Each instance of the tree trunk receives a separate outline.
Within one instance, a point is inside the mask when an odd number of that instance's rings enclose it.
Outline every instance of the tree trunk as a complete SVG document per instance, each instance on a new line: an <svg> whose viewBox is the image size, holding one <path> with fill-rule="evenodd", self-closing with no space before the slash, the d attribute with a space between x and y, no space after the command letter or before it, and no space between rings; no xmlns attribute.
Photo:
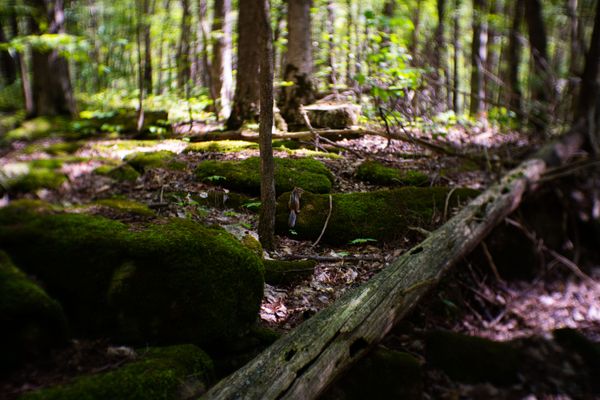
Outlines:
<svg viewBox="0 0 600 400"><path fill-rule="evenodd" d="M207 0L197 0L199 30L201 34L201 39L202 51L201 49L202 70L201 81L203 86L209 89L212 100L215 101L218 94L212 91L211 71L211 67L209 59L208 44L208 26L207 17L208 7Z"/></svg>
<svg viewBox="0 0 600 400"><path fill-rule="evenodd" d="M159 65L157 69L157 75L156 94L163 94L163 58L165 42L164 37L164 33L162 29L159 37L158 50L158 61ZM165 21L162 22L166 24L169 18L170 0L164 0L163 4L163 8L166 14Z"/></svg>
<svg viewBox="0 0 600 400"><path fill-rule="evenodd" d="M538 135L543 136L548 125L549 115L548 102L551 96L553 89L548 62L547 49L547 40L545 24L542 15L542 5L540 0L527 0L525 3L525 18L527 22L534 67L531 75L531 89L533 108L530 117L530 123Z"/></svg>
<svg viewBox="0 0 600 400"><path fill-rule="evenodd" d="M445 101L442 92L444 92L444 87L447 87L448 73L445 48L446 50L445 35L445 22L446 0L437 0L437 6L438 22L435 35L436 41L436 56L434 61L436 70L435 79L436 83L435 92L438 102L445 102L449 110L452 107L449 93L449 89L445 89L446 94Z"/></svg>
<svg viewBox="0 0 600 400"><path fill-rule="evenodd" d="M232 110L226 124L228 129L237 129L241 127L243 123L247 121L256 120L258 112L259 92L259 85L257 77L259 73L260 49L256 42L256 38L260 34L259 17L259 8L253 0L239 0L238 33L238 47L236 85Z"/></svg>
<svg viewBox="0 0 600 400"><path fill-rule="evenodd" d="M286 66L284 70L284 80L293 84L284 88L282 99L280 103L281 114L287 122L295 124L303 124L303 120L300 114L300 106L314 102L314 91L312 79L313 59L312 55L311 24L310 8L313 0L295 0L288 2L288 43L286 59Z"/></svg>
<svg viewBox="0 0 600 400"><path fill-rule="evenodd" d="M39 50L34 48L32 52L32 69L33 83L32 87L33 105L32 116L74 115L76 109L69 72L68 61L56 51ZM38 13L40 25L46 25L48 33L52 34L65 33L64 0L30 0L30 4L33 10ZM34 24L34 34L42 34L40 26Z"/></svg>
<svg viewBox="0 0 600 400"><path fill-rule="evenodd" d="M232 83L232 42L231 0L215 0L212 32L213 36L213 52L211 81L213 88L213 92L220 97L220 113L224 118L228 118L231 111Z"/></svg>
<svg viewBox="0 0 600 400"><path fill-rule="evenodd" d="M453 70L453 93L452 97L453 101L453 110L456 116L461 113L460 100L460 77L459 72L461 47L460 42L460 14L461 0L454 0L453 31L453 47L454 51Z"/></svg>
<svg viewBox="0 0 600 400"><path fill-rule="evenodd" d="M496 100L499 87L498 82L499 77L494 75L498 69L498 65L500 57L501 36L497 29L498 25L495 21L499 19L499 17L503 15L500 0L490 0L489 8L490 20L493 22L488 25L487 57L484 74L489 77L485 80L485 93L488 99Z"/></svg>
<svg viewBox="0 0 600 400"><path fill-rule="evenodd" d="M153 90L153 77L152 56L151 27L150 18L154 11L154 0L148 0L144 0L143 5L143 22L142 26L144 46L144 68L143 72L144 82L144 89L149 95Z"/></svg>
<svg viewBox="0 0 600 400"><path fill-rule="evenodd" d="M470 115L474 117L485 111L485 88L484 69L486 64L487 50L487 41L486 0L473 0L473 35L471 55L471 84Z"/></svg>
<svg viewBox="0 0 600 400"><path fill-rule="evenodd" d="M596 7L595 21L589 49L586 55L586 60L584 70L582 75L580 93L578 106L576 110L576 120L584 120L588 133L588 145L598 157L600 153L600 134L597 126L600 114L599 103L598 97L600 92L598 85L598 75L600 71L600 2Z"/></svg>
<svg viewBox="0 0 600 400"><path fill-rule="evenodd" d="M337 78L335 52L336 49L334 41L335 35L335 3L331 0L327 0L327 9L326 28L328 40L328 48L327 63L329 68L328 81L331 86L335 90L335 86L337 83Z"/></svg>
<svg viewBox="0 0 600 400"><path fill-rule="evenodd" d="M412 34L410 43L408 47L409 54L413 57L413 65L420 65L418 54L418 43L420 35L421 23L422 0L417 0L416 6L414 10L413 19L413 24L414 28Z"/></svg>
<svg viewBox="0 0 600 400"><path fill-rule="evenodd" d="M5 85L10 85L16 81L17 75L17 70L15 61L9 52L3 49L0 53L0 75ZM0 45L8 42L4 32L3 21L0 17Z"/></svg>
<svg viewBox="0 0 600 400"><path fill-rule="evenodd" d="M177 85L180 92L185 92L185 89L188 84L191 77L190 58L190 42L191 20L190 0L181 0L182 10L181 30L180 39L177 51Z"/></svg>
<svg viewBox="0 0 600 400"><path fill-rule="evenodd" d="M347 12L347 46L346 69L346 85L349 87L353 87L355 83L354 77L356 73L355 66L355 62L356 52L353 46L357 41L357 37L353 42L352 37L353 33L355 24L353 16L353 4L352 0L346 0Z"/></svg>
<svg viewBox="0 0 600 400"><path fill-rule="evenodd" d="M507 52L507 70L506 74L507 88L506 92L507 96L506 102L510 110L514 111L520 120L522 113L522 94L519 79L519 67L521 60L521 39L520 28L524 15L524 4L523 0L515 0L514 6L512 22L510 30L508 47Z"/></svg>
<svg viewBox="0 0 600 400"><path fill-rule="evenodd" d="M274 250L274 234L276 201L275 182L274 175L275 171L272 146L273 112L274 97L273 92L273 49L269 5L269 0L260 0L259 18L261 58L260 67L260 112L259 141L261 165L261 206L258 230L260 242L266 250Z"/></svg>

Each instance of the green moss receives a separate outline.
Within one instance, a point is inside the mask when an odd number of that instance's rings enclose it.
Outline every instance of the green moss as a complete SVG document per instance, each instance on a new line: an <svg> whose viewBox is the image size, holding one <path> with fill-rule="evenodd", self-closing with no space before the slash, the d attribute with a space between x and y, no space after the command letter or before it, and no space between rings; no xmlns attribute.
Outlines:
<svg viewBox="0 0 600 400"><path fill-rule="evenodd" d="M246 234L241 240L242 245L243 245L248 249L254 253L257 257L262 258L263 256L263 248L260 242L253 236L249 234Z"/></svg>
<svg viewBox="0 0 600 400"><path fill-rule="evenodd" d="M28 393L20 398L29 400L84 400L107 399L138 400L164 400L196 397L202 394L214 378L212 361L202 350L192 345L182 345L162 348L150 348L139 351L140 359L108 372L80 377L72 383Z"/></svg>
<svg viewBox="0 0 600 400"><path fill-rule="evenodd" d="M380 185L392 185L415 186L421 186L429 183L429 178L427 174L415 170L404 171L394 168L387 167L376 161L364 161L358 168L356 172L356 177L361 180Z"/></svg>
<svg viewBox="0 0 600 400"><path fill-rule="evenodd" d="M2 185L12 192L26 193L35 191L41 188L56 189L62 185L66 180L66 175L52 169L44 168L33 168L26 164L25 167L19 172L15 174L6 174L7 178L3 178L0 170L0 178Z"/></svg>
<svg viewBox="0 0 600 400"><path fill-rule="evenodd" d="M275 158L275 175L276 191L280 193L291 190L296 186L315 193L327 193L331 190L333 179L331 172L320 162L309 158L294 159L286 158ZM255 195L260 194L260 161L258 157L252 157L242 161L217 161L211 160L203 162L196 169L196 178L202 181L216 182L230 189L249 193ZM215 179L221 177L225 179Z"/></svg>
<svg viewBox="0 0 600 400"><path fill-rule="evenodd" d="M174 161L175 155L174 153L166 150L151 152L139 152L128 155L124 160L128 163L137 171L142 172L151 168L166 168L180 170L185 168L185 163Z"/></svg>
<svg viewBox="0 0 600 400"><path fill-rule="evenodd" d="M405 187L392 190L385 190L361 193L332 194L333 204L331 217L322 240L334 244L346 244L355 239L375 239L379 241L393 241L404 237L409 234L408 226L419 226L432 229L431 223L434 213L442 214L450 189L441 187L425 188ZM329 211L329 196L305 192L301 199L301 208L294 230L297 238L315 240L321 232ZM289 193L284 193L278 199L276 219L276 230L283 234L289 234L288 221L288 207ZM448 207L453 207L459 203L464 204L479 193L473 189L458 189L453 191Z"/></svg>
<svg viewBox="0 0 600 400"><path fill-rule="evenodd" d="M75 142L61 142L55 143L45 146L38 144L32 144L27 146L23 149L23 153L28 154L32 154L36 152L44 152L51 155L58 156L65 156L70 155L74 153L80 149L84 144L83 142L73 141Z"/></svg>
<svg viewBox="0 0 600 400"><path fill-rule="evenodd" d="M288 284L311 276L314 272L315 267L317 263L313 260L284 261L280 260L262 260L265 268L265 282L274 285Z"/></svg>
<svg viewBox="0 0 600 400"><path fill-rule="evenodd" d="M355 365L324 395L323 399L379 399L421 399L423 388L423 374L419 361L412 355L379 347L373 351Z"/></svg>
<svg viewBox="0 0 600 400"><path fill-rule="evenodd" d="M184 151L185 153L194 152L235 152L243 150L252 149L258 149L259 147L257 143L248 142L244 141L230 140L225 140L221 141L213 141L193 143L188 146Z"/></svg>
<svg viewBox="0 0 600 400"><path fill-rule="evenodd" d="M95 202L95 204L106 207L110 208L116 211L128 214L132 214L142 216L152 216L156 215L154 211L150 209L147 205L134 201L126 199L103 199Z"/></svg>
<svg viewBox="0 0 600 400"><path fill-rule="evenodd" d="M66 320L61 307L57 302L49 297L44 290L13 265L6 253L0 250L0 326L4 327L0 331L0 370L7 370L29 359L39 356L51 348L65 343L67 338Z"/></svg>
<svg viewBox="0 0 600 400"><path fill-rule="evenodd" d="M9 141L20 140L33 140L53 136L66 128L67 122L64 118L58 117L53 118L47 117L38 117L36 118L24 121L19 127L7 132L5 139Z"/></svg>
<svg viewBox="0 0 600 400"><path fill-rule="evenodd" d="M297 141L291 140L277 140L273 141L272 145L274 149L291 150L296 150L302 148L301 144Z"/></svg>
<svg viewBox="0 0 600 400"><path fill-rule="evenodd" d="M495 384L504 385L515 383L520 364L519 360L521 356L519 350L511 344L506 342L496 342L478 337L473 337L457 333L441 331L437 331L429 334L426 342L427 360L433 366L441 369L453 379L469 383L490 382Z"/></svg>
<svg viewBox="0 0 600 400"><path fill-rule="evenodd" d="M119 182L134 181L140 176L140 173L135 170L131 165L125 163L118 166L106 165L101 166L95 169L94 172L96 174L109 177Z"/></svg>
<svg viewBox="0 0 600 400"><path fill-rule="evenodd" d="M156 147L162 141L154 140L116 140L114 141L97 143L92 145L92 149L102 152L109 152L121 150L132 150L138 148L145 148Z"/></svg>
<svg viewBox="0 0 600 400"><path fill-rule="evenodd" d="M31 207L11 205L0 210L0 241L3 247L24 270L35 275L46 285L48 292L62 303L67 313L80 331L106 334L133 342L157 341L166 343L192 341L201 343L234 337L243 332L255 321L262 296L264 271L260 259L244 247L231 235L221 229L210 228L185 220L166 220L145 229L130 231L126 225L103 217L80 214L54 214L43 211L39 213Z"/></svg>

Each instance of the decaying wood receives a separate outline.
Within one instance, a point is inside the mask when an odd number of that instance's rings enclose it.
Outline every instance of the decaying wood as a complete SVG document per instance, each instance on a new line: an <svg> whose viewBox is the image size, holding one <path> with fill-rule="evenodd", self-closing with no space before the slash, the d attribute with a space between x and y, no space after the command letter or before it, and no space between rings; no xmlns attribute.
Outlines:
<svg viewBox="0 0 600 400"><path fill-rule="evenodd" d="M208 399L314 399L339 375L386 335L393 326L413 308L429 289L436 285L447 271L477 246L494 227L519 206L522 197L528 189L536 187L548 163L553 164L557 160L565 160L573 152L561 153L560 145L542 153L545 157L526 161L506 175L501 181L484 192L444 225L429 235L423 242L406 253L364 285L346 294L331 306L323 310L279 340L242 368L220 382L204 396ZM565 137L569 143L577 141L582 132L576 132Z"/></svg>
<svg viewBox="0 0 600 400"><path fill-rule="evenodd" d="M365 285L349 293L327 309L322 311L278 341L244 367L221 382L206 395L210 399L300 399L310 399L318 396L336 376L362 355L374 344L381 340L397 321L405 315L431 287L435 285L449 268L472 250L494 226L517 207L530 182L536 182L544 170L544 161L534 160L524 164L510 173L498 184L486 191L419 245L399 258Z"/></svg>

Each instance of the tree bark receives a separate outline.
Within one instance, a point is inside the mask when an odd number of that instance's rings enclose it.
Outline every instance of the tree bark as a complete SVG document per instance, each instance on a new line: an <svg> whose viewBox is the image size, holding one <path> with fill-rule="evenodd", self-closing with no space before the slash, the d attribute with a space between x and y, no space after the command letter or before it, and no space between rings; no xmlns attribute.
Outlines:
<svg viewBox="0 0 600 400"><path fill-rule="evenodd" d="M596 11L593 31L589 49L586 55L586 60L584 70L582 75L580 92L578 106L576 110L576 120L583 120L588 134L587 138L589 147L596 155L600 155L600 133L598 129L598 125L600 114L600 99L598 98L600 93L598 82L598 75L600 71L600 2L596 7Z"/></svg>
<svg viewBox="0 0 600 400"><path fill-rule="evenodd" d="M473 35L471 55L471 84L470 115L474 117L485 111L485 88L484 69L486 64L487 52L487 39L486 4L486 0L473 0Z"/></svg>
<svg viewBox="0 0 600 400"><path fill-rule="evenodd" d="M190 42L191 20L190 0L181 0L182 11L181 30L180 38L176 56L177 62L177 85L180 92L185 92L185 89L188 84L191 77L190 60Z"/></svg>
<svg viewBox="0 0 600 400"><path fill-rule="evenodd" d="M259 73L260 49L256 42L256 37L260 34L259 19L258 12L260 8L256 7L256 3L251 0L239 0L238 33L238 47L236 86L232 110L226 124L228 129L238 129L246 121L256 120L258 112L259 94L259 86L257 77Z"/></svg>
<svg viewBox="0 0 600 400"><path fill-rule="evenodd" d="M438 22L435 33L436 41L436 56L435 61L436 72L435 76L436 86L435 90L436 96L439 102L444 101L449 110L452 106L451 101L451 97L449 94L449 89L443 89L447 88L448 72L446 59L445 26L446 0L437 0L437 6ZM445 90L446 92L445 100L442 93Z"/></svg>
<svg viewBox="0 0 600 400"><path fill-rule="evenodd" d="M528 27L529 38L534 64L533 72L531 82L531 90L533 105L530 121L537 135L544 136L549 119L549 114L548 103L553 89L548 62L546 29L542 14L542 5L540 0L527 0L525 3L525 17Z"/></svg>
<svg viewBox="0 0 600 400"><path fill-rule="evenodd" d="M151 27L150 18L154 11L154 0L144 0L143 5L143 22L142 26L144 46L144 68L143 72L144 82L144 88L147 94L152 93L153 89L152 43L151 38Z"/></svg>
<svg viewBox="0 0 600 400"><path fill-rule="evenodd" d="M273 92L273 51L271 25L268 0L260 0L259 18L261 55L260 70L260 109L259 142L261 165L261 205L258 230L260 242L266 250L274 250L274 234L276 203L275 181L274 176L275 170L272 146L273 112L274 97Z"/></svg>
<svg viewBox="0 0 600 400"><path fill-rule="evenodd" d="M453 92L452 99L453 103L452 105L455 115L457 115L461 112L460 101L460 77L459 72L461 47L460 42L460 14L461 0L454 0L453 30L453 48L454 52L453 69Z"/></svg>
<svg viewBox="0 0 600 400"><path fill-rule="evenodd" d="M416 6L414 10L413 18L413 22L414 30L413 30L410 43L408 47L409 54L413 57L413 65L420 65L420 61L417 53L418 51L419 37L420 39L421 22L422 0L417 0Z"/></svg>
<svg viewBox="0 0 600 400"><path fill-rule="evenodd" d="M329 83L335 92L335 86L337 83L337 77L336 64L335 51L336 49L334 41L335 37L335 3L331 0L327 0L327 11L326 28L328 40L328 50L327 61L329 69L328 80Z"/></svg>
<svg viewBox="0 0 600 400"><path fill-rule="evenodd" d="M212 31L213 39L213 51L211 81L213 88L213 92L220 97L220 106L217 108L225 119L231 114L232 82L232 18L231 0L214 0L214 11Z"/></svg>
<svg viewBox="0 0 600 400"><path fill-rule="evenodd" d="M311 24L310 8L313 0L296 0L288 2L288 44L286 58L286 65L284 69L284 80L293 84L284 88L280 104L281 114L288 123L297 124L303 124L303 119L300 114L300 106L314 102L314 89L312 79L313 59L312 55Z"/></svg>
<svg viewBox="0 0 600 400"><path fill-rule="evenodd" d="M511 110L516 113L520 120L522 113L522 93L519 80L519 67L521 60L521 39L520 28L524 15L524 5L523 0L515 0L514 5L513 16L510 30L508 47L507 52L507 65L506 78L508 89L506 91L507 97L506 102Z"/></svg>
<svg viewBox="0 0 600 400"><path fill-rule="evenodd" d="M32 70L33 82L32 89L33 105L32 116L74 115L76 110L75 102L69 72L69 68L67 60L59 54L57 50L40 50L34 48L32 52ZM64 0L29 0L29 4L37 15L40 22L47 27L47 32L52 34L65 33L65 27ZM33 34L42 34L41 26L33 23Z"/></svg>
<svg viewBox="0 0 600 400"><path fill-rule="evenodd" d="M10 85L16 81L17 75L17 70L15 61L9 52L3 49L0 53L0 76L2 77L4 85ZM0 45L9 42L4 32L3 20L4 19L0 18Z"/></svg>

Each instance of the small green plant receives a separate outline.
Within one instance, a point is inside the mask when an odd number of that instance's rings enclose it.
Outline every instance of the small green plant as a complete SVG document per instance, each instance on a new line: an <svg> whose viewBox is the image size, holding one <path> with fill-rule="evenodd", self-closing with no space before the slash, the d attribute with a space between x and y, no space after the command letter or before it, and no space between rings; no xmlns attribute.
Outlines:
<svg viewBox="0 0 600 400"><path fill-rule="evenodd" d="M227 178L223 176L218 175L214 175L206 178L205 179L211 182L217 182L221 180L226 180Z"/></svg>
<svg viewBox="0 0 600 400"><path fill-rule="evenodd" d="M233 211L225 211L224 214L224 216L229 217L235 217L239 214Z"/></svg>
<svg viewBox="0 0 600 400"><path fill-rule="evenodd" d="M251 202L243 204L242 208L243 207L249 210L257 210L260 208L261 204L261 202L259 201L254 201L256 202Z"/></svg>

